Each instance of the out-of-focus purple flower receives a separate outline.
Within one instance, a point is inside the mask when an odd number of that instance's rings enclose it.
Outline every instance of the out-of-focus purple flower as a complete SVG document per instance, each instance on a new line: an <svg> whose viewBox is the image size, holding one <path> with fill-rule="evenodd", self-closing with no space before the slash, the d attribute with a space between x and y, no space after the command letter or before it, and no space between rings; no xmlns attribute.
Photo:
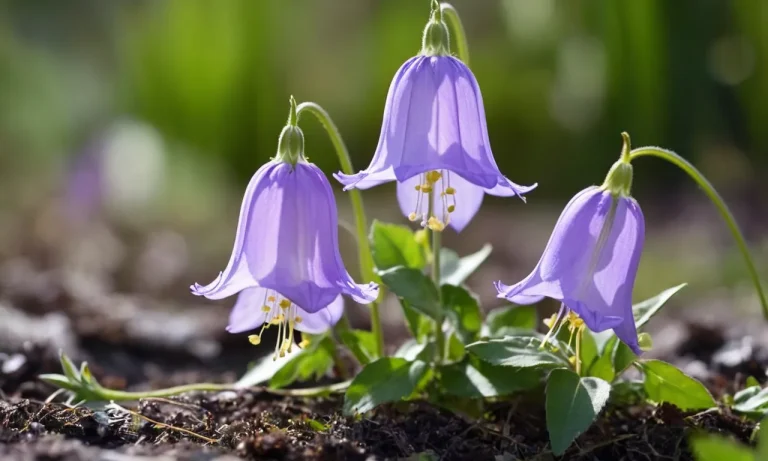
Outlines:
<svg viewBox="0 0 768 461"><path fill-rule="evenodd" d="M490 147L481 92L474 75L460 60L448 55L427 56L421 55L408 60L397 73L389 89L378 147L368 168L354 175L334 174L347 190L352 188L365 189L390 181L398 181L398 199L404 215L435 230L442 230L447 224L460 232L477 212L486 193L498 196L521 196L537 186L520 186L507 179L498 169ZM433 198L432 214L428 214L430 192Z"/></svg>
<svg viewBox="0 0 768 461"><path fill-rule="evenodd" d="M624 193L616 193L605 186L590 187L580 192L568 203L557 222L543 255L531 274L519 283L509 286L497 281L498 296L517 304L533 304L545 296L561 301L565 307L579 316L591 330L597 332L610 329L636 353L641 354L632 309L632 293L643 245L645 231L643 215L636 201Z"/></svg>
<svg viewBox="0 0 768 461"><path fill-rule="evenodd" d="M303 135L296 124L295 101L292 100L291 116L280 137L277 157L260 168L251 179L244 196L233 251L228 265L213 282L207 285L194 284L191 288L193 294L213 299L221 299L250 288L258 287L267 299L273 298L272 305L266 302L257 307L278 305L286 311L280 328L291 330L296 326L298 311L290 306L299 306L304 313L320 315L306 320L316 326L325 325L319 319L339 320L333 307L328 317L319 314L343 294L360 303L370 303L378 297L378 287L376 283L356 284L346 270L340 255L338 243L338 217L333 193L326 177L314 164L307 162L303 155ZM235 308L238 318L249 312L240 308Z"/></svg>
<svg viewBox="0 0 768 461"><path fill-rule="evenodd" d="M103 202L105 193L104 180L104 158L103 154L106 144L105 139L99 138L90 141L83 151L78 154L74 159L66 174L66 181L64 193L64 204L67 216L75 220L88 219L99 212Z"/></svg>
<svg viewBox="0 0 768 461"><path fill-rule="evenodd" d="M278 326L278 339L275 349L275 357L289 353L294 342L294 329L309 334L318 334L326 331L336 324L343 314L344 304L343 298L340 294L329 304L316 312L308 312L273 290L258 287L245 289L239 293L237 301L230 315L227 331L231 333L241 333L262 327L258 335L252 335L248 338L254 344L260 344L263 331L273 325Z"/></svg>

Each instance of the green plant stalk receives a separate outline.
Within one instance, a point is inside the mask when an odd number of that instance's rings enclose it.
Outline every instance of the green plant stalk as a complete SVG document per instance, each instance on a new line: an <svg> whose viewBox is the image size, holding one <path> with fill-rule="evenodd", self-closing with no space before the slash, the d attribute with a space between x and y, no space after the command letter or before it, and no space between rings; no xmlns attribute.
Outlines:
<svg viewBox="0 0 768 461"><path fill-rule="evenodd" d="M469 66L469 49L465 31L457 10L450 3L441 3L440 7L444 23L448 26L450 33L454 38L456 45L456 55L465 65Z"/></svg>
<svg viewBox="0 0 768 461"><path fill-rule="evenodd" d="M432 246L431 276L435 286L437 288L439 309L442 313L441 278L440 261L441 231L430 230L431 234ZM435 360L436 364L441 364L445 355L445 338L443 330L443 318L442 315L435 321ZM428 192L428 217L433 216L434 206L434 191Z"/></svg>
<svg viewBox="0 0 768 461"><path fill-rule="evenodd" d="M355 218L359 261L362 276L365 281L376 280L373 260L367 233L368 225L363 204L362 196L359 190L353 189L349 192ZM318 104L311 102L305 102L298 105L297 110L298 117L305 111L313 114L320 122L326 131L335 149L342 171L346 174L354 174L350 156L347 148L338 129L327 112ZM377 349L377 356L384 357L384 340L379 309L379 301L375 300L370 306L371 312L372 333L376 339ZM379 300L383 294L383 289L380 289Z"/></svg>
<svg viewBox="0 0 768 461"><path fill-rule="evenodd" d="M667 161L677 166L687 174L702 188L704 192L713 203L726 223L742 255L755 288L762 307L764 317L768 320L768 300L762 287L759 275L744 238L732 214L722 198L709 181L689 162L674 152L658 147L643 147L631 150L630 160L645 156L654 156Z"/></svg>
<svg viewBox="0 0 768 461"><path fill-rule="evenodd" d="M141 392L133 392L114 390L99 386L95 388L86 389L88 393L105 401L134 401L149 398L162 398L174 396L189 392L206 392L235 391L245 389L251 389L275 395L299 397L309 397L344 391L352 381L345 381L331 385L300 389L272 389L264 387L246 388L237 387L231 384L201 383L177 386L168 388Z"/></svg>

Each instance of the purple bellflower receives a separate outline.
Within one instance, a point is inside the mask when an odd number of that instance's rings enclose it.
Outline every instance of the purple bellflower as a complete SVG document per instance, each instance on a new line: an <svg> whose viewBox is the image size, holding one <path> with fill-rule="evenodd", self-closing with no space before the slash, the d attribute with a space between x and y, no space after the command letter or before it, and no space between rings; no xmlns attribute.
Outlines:
<svg viewBox="0 0 768 461"><path fill-rule="evenodd" d="M248 185L241 209L234 247L229 263L214 281L207 285L194 284L191 288L193 294L213 299L221 299L247 289L261 288L240 300L234 311L230 331L241 331L253 325L253 319L279 323L281 331L290 332L300 324L311 321L313 331L321 324L327 329L339 319L338 305L334 304L343 293L360 303L370 303L378 297L378 287L376 283L356 284L345 268L339 252L337 210L332 190L326 176L303 156L303 134L296 124L295 102L292 98L288 126L281 132L277 157L258 169ZM280 351L287 350L291 343L280 339ZM260 303L251 303L252 298L264 298ZM248 306L255 310L247 313ZM314 318L306 314L317 314Z"/></svg>
<svg viewBox="0 0 768 461"><path fill-rule="evenodd" d="M338 173L334 175L347 189L367 189L389 181L397 181L398 200L403 214L412 221L421 220L421 225L440 232L448 225L458 232L464 229L479 209L485 194L500 196L521 196L537 186L521 186L510 181L499 170L491 150L480 88L470 69L460 60L450 55L448 29L442 21L438 6L426 28L421 54L410 59L399 69L389 88L379 142L371 163L365 170L353 175Z"/></svg>
<svg viewBox="0 0 768 461"><path fill-rule="evenodd" d="M589 187L572 198L561 214L540 260L530 275L511 287L497 282L498 296L517 304L532 304L546 297L560 301L562 306L554 324L549 326L553 329L566 311L572 326L577 315L589 329L595 332L610 329L637 354L641 354L632 308L632 293L645 235L644 219L639 205L629 194L632 178L632 167L624 156L613 167L601 187ZM629 147L625 143L625 150L628 157Z"/></svg>

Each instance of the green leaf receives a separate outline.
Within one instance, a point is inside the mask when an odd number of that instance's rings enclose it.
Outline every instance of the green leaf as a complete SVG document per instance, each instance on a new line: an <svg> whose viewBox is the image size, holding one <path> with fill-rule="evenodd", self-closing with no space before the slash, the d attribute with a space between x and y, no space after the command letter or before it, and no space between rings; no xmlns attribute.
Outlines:
<svg viewBox="0 0 768 461"><path fill-rule="evenodd" d="M467 344L476 340L482 325L481 313L478 300L472 293L461 287L450 285L441 286L443 309L450 323L453 327L463 344Z"/></svg>
<svg viewBox="0 0 768 461"><path fill-rule="evenodd" d="M617 340L612 355L612 359L613 367L617 376L621 375L632 363L636 361L638 357L634 353L623 341Z"/></svg>
<svg viewBox="0 0 768 461"><path fill-rule="evenodd" d="M762 390L759 386L755 386L743 390L737 393L734 398L733 410L753 417L762 417L768 410L768 388Z"/></svg>
<svg viewBox="0 0 768 461"><path fill-rule="evenodd" d="M684 283L677 286L665 290L654 297L636 304L633 306L633 310L636 326L638 330L648 322L666 303L671 297L687 285L687 283Z"/></svg>
<svg viewBox="0 0 768 461"><path fill-rule="evenodd" d="M552 371L548 379L546 390L546 419L553 453L557 456L562 455L577 436L584 432L593 422L608 400L611 389L610 384L598 378L588 377L581 378L571 370L557 369Z"/></svg>
<svg viewBox="0 0 768 461"><path fill-rule="evenodd" d="M76 392L82 388L80 384L76 382L73 383L67 376L59 374L43 374L38 376L39 379L55 386L68 390Z"/></svg>
<svg viewBox="0 0 768 461"><path fill-rule="evenodd" d="M698 381L690 377L672 365L658 360L648 360L639 363L645 375L644 383L649 399L658 403L665 402L671 403L683 410L693 410L706 409L715 406L715 401L707 389Z"/></svg>
<svg viewBox="0 0 768 461"><path fill-rule="evenodd" d="M493 338L497 338L510 335L514 336L522 330L535 330L538 322L538 316L535 307L531 306L507 306L491 310L486 317L485 326L487 331L483 331L482 335Z"/></svg>
<svg viewBox="0 0 768 461"><path fill-rule="evenodd" d="M377 345L375 335L371 332L363 330L342 330L339 335L341 341L352 353L361 364L364 365L377 358L376 353Z"/></svg>
<svg viewBox="0 0 768 461"><path fill-rule="evenodd" d="M413 337L420 342L424 341L434 329L434 321L430 319L430 318L420 314L417 310L413 308L405 301L401 299L400 301L406 323L407 326Z"/></svg>
<svg viewBox="0 0 768 461"><path fill-rule="evenodd" d="M616 375L613 363L613 353L618 337L612 334L608 339L604 346L600 355L592 364L589 369L587 375L590 376L600 378L612 383ZM600 346L598 344L598 350L600 350Z"/></svg>
<svg viewBox="0 0 768 461"><path fill-rule="evenodd" d="M768 421L765 421L760 424L757 441L757 448L755 456L756 461L768 461Z"/></svg>
<svg viewBox="0 0 768 461"><path fill-rule="evenodd" d="M384 284L394 293L400 298L406 301L408 305L422 314L434 319L441 318L440 308L437 290L433 282L424 274L419 270L400 266L384 271L379 274Z"/></svg>
<svg viewBox="0 0 768 461"><path fill-rule="evenodd" d="M60 351L60 361L63 371L64 375L72 382L80 382L81 378L77 368L68 356L62 351Z"/></svg>
<svg viewBox="0 0 768 461"><path fill-rule="evenodd" d="M393 224L383 223L374 219L369 237L374 264L379 271L399 266L417 269L422 269L426 264L426 259L422 246L417 243L410 228Z"/></svg>
<svg viewBox="0 0 768 461"><path fill-rule="evenodd" d="M440 253L441 259L441 285L445 284L459 286L485 261L492 251L492 245L486 244L477 252L459 259L457 254L451 250L443 248Z"/></svg>
<svg viewBox="0 0 768 461"><path fill-rule="evenodd" d="M746 380L745 385L747 388L760 385L758 380L753 376L749 375Z"/></svg>
<svg viewBox="0 0 768 461"><path fill-rule="evenodd" d="M540 384L542 374L537 370L530 368L524 368L518 369L492 365L477 359L466 359L459 363L444 366L440 367L440 381L445 393L460 397L477 398L502 396L534 388Z"/></svg>
<svg viewBox="0 0 768 461"><path fill-rule="evenodd" d="M697 461L755 461L756 459L749 448L733 440L714 434L704 434L691 437L691 447Z"/></svg>
<svg viewBox="0 0 768 461"><path fill-rule="evenodd" d="M383 403L397 401L410 396L430 380L432 373L427 364L422 361L409 361L401 358L385 357L370 363L354 378L346 393L343 409L346 414L364 413Z"/></svg>
<svg viewBox="0 0 768 461"><path fill-rule="evenodd" d="M305 381L311 379L319 379L333 364L333 356L335 345L331 339L326 336L320 340L311 344L304 353L300 354L293 358L275 373L269 381L269 386L276 389L284 387L289 385L296 381Z"/></svg>
<svg viewBox="0 0 768 461"><path fill-rule="evenodd" d="M430 362L435 355L434 343L420 343L413 339L407 339L398 349L393 356L403 358L409 361L420 360Z"/></svg>
<svg viewBox="0 0 768 461"><path fill-rule="evenodd" d="M331 427L321 422L311 418L307 418L306 421L310 428L315 431L320 432L325 432L329 430L330 428Z"/></svg>
<svg viewBox="0 0 768 461"><path fill-rule="evenodd" d="M491 364L521 368L553 368L570 366L567 359L551 351L550 347L540 348L541 341L537 338L528 336L511 336L501 339L476 342L467 346L467 350L479 358Z"/></svg>
<svg viewBox="0 0 768 461"><path fill-rule="evenodd" d="M594 338L589 330L585 328L582 332L582 335L580 347L580 351L581 369L584 375L588 375L588 370L598 357L597 345Z"/></svg>
<svg viewBox="0 0 768 461"><path fill-rule="evenodd" d="M245 388L258 385L270 380L277 372L292 360L308 351L293 347L292 352L287 354L286 357L277 360L273 360L273 356L271 353L257 360L255 364L234 384L234 388Z"/></svg>

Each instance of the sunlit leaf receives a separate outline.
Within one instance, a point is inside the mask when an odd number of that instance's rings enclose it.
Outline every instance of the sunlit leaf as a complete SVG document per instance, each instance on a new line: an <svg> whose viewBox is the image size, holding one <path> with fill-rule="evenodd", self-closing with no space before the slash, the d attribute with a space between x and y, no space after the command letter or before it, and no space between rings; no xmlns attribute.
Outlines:
<svg viewBox="0 0 768 461"><path fill-rule="evenodd" d="M424 274L420 270L399 266L380 273L380 277L385 285L400 298L406 301L408 305L422 314L434 319L440 318L441 316L438 294L437 290L433 282Z"/></svg>
<svg viewBox="0 0 768 461"><path fill-rule="evenodd" d="M371 250L375 265L378 270L384 270L399 266L417 269L422 269L426 264L426 260L422 246L417 243L411 229L405 226L385 223L376 220L372 223L369 239L371 243Z"/></svg>
<svg viewBox="0 0 768 461"><path fill-rule="evenodd" d="M441 258L440 262L441 270L441 285L445 284L459 286L485 261L492 251L492 245L486 244L477 252L464 257L459 258L457 254L451 250L445 248L441 249Z"/></svg>
<svg viewBox="0 0 768 461"><path fill-rule="evenodd" d="M520 334L522 330L535 330L538 322L538 317L537 312L534 306L507 306L491 310L487 315L482 335L493 338L497 338L505 336L512 336Z"/></svg>
<svg viewBox="0 0 768 461"><path fill-rule="evenodd" d="M364 365L377 358L376 353L377 347L375 335L371 332L363 330L342 330L339 335L341 341L352 353L361 364Z"/></svg>
<svg viewBox="0 0 768 461"><path fill-rule="evenodd" d="M691 447L697 461L757 461L749 448L737 442L719 435L713 434L701 434L691 437Z"/></svg>
<svg viewBox="0 0 768 461"><path fill-rule="evenodd" d="M355 377L346 392L343 409L346 414L364 413L383 403L398 401L411 395L428 382L431 377L432 372L426 362L420 361L409 361L401 358L385 357L370 363Z"/></svg>
<svg viewBox="0 0 768 461"><path fill-rule="evenodd" d="M461 341L465 344L471 343L476 340L482 324L481 316L478 299L472 293L461 287L450 285L443 285L441 288L443 309L450 323L453 327Z"/></svg>
<svg viewBox="0 0 768 461"><path fill-rule="evenodd" d="M636 325L638 330L648 322L666 303L670 298L687 285L687 283L684 283L677 286L665 290L654 297L633 305L633 312Z"/></svg>
<svg viewBox="0 0 768 461"><path fill-rule="evenodd" d="M331 339L327 336L309 347L306 352L290 359L285 365L275 372L269 381L270 388L281 388L289 385L296 381L304 381L312 379L316 380L323 376L333 364L333 356L335 345Z"/></svg>
<svg viewBox="0 0 768 461"><path fill-rule="evenodd" d="M467 350L474 355L490 364L520 368L546 368L569 367L568 359L557 353L552 352L549 346L540 348L541 342L538 338L527 336L510 337L486 341L479 341L467 346Z"/></svg>
<svg viewBox="0 0 768 461"><path fill-rule="evenodd" d="M659 403L668 402L684 410L693 410L706 409L715 406L715 401L703 384L687 375L669 363L657 360L648 360L639 363L645 375L644 383L649 399Z"/></svg>
<svg viewBox="0 0 768 461"><path fill-rule="evenodd" d="M465 360L459 363L440 367L441 385L447 394L463 397L477 398L484 397L493 397L511 394L518 391L531 389L539 385L541 381L542 373L532 368L520 369L492 365L477 359Z"/></svg>
<svg viewBox="0 0 768 461"><path fill-rule="evenodd" d="M557 456L562 455L577 436L584 432L592 423L605 405L610 395L611 389L610 384L598 378L588 377L580 377L571 370L556 369L551 372L547 381L546 394L546 421L553 453Z"/></svg>

